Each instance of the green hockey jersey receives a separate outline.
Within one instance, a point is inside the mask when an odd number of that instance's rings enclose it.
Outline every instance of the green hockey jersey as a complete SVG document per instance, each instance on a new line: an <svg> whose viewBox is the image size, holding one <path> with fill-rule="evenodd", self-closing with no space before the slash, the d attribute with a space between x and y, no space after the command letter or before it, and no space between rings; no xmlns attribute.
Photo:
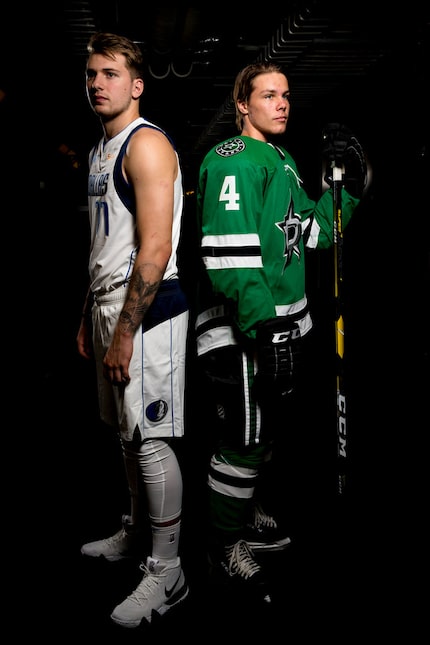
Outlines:
<svg viewBox="0 0 430 645"><path fill-rule="evenodd" d="M197 192L197 213L200 232L203 273L199 288L196 328L198 355L245 339L254 340L257 324L280 315L291 316L299 326L303 336L313 327L306 296L305 277L305 248L327 248L333 244L333 195L331 189L325 192L318 201L310 199L303 188L295 162L283 147L244 136L237 136L221 143L210 150L201 164ZM342 207L343 227L347 225L359 201L342 189Z"/></svg>

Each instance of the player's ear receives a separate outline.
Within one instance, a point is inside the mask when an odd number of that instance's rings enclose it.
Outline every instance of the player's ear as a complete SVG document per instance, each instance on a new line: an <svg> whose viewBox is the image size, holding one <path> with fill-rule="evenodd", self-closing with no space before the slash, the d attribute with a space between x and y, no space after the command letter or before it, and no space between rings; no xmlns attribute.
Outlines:
<svg viewBox="0 0 430 645"><path fill-rule="evenodd" d="M244 116L248 114L248 111L247 102L242 100L238 100L237 103L237 107L240 113Z"/></svg>
<svg viewBox="0 0 430 645"><path fill-rule="evenodd" d="M142 78L137 78L133 80L133 98L138 98L142 95L144 87L144 83Z"/></svg>

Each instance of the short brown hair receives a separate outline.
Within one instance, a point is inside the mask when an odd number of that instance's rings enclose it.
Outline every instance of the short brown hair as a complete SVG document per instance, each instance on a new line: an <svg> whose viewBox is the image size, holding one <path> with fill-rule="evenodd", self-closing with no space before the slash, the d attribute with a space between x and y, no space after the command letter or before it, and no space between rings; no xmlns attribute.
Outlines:
<svg viewBox="0 0 430 645"><path fill-rule="evenodd" d="M144 65L143 56L139 46L126 37L110 33L99 32L92 35L88 43L87 48L88 54L99 54L112 59L115 55L121 54L125 57L127 67L130 71L132 78L143 78L143 69Z"/></svg>
<svg viewBox="0 0 430 645"><path fill-rule="evenodd" d="M268 62L262 62L248 65L239 72L236 77L233 90L233 98L235 107L236 117L235 122L239 131L241 131L243 126L243 115L239 110L237 104L238 101L248 101L253 89L253 82L256 77L265 73L280 73L284 74L284 72L280 65Z"/></svg>

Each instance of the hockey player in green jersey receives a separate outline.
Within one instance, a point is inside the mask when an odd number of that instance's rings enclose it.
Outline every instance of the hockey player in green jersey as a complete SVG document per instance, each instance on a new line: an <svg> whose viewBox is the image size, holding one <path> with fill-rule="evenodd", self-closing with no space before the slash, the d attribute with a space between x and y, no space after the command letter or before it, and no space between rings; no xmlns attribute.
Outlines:
<svg viewBox="0 0 430 645"><path fill-rule="evenodd" d="M260 504L259 483L270 462L271 451L277 434L283 430L288 410L300 381L304 344L312 326L305 285L305 248L329 248L333 243L333 196L331 186L316 202L307 196L293 158L279 142L286 129L290 108L290 93L288 79L280 67L271 63L256 63L246 67L237 75L233 93L239 134L213 147L204 158L200 168L197 195L197 211L201 240L202 274L199 287L196 327L198 363L206 380L211 405L216 419L218 444L209 464L209 556L214 565L219 565L231 581L264 590L267 599L264 573L257 557L261 552L285 550L291 539L279 531L274 516ZM367 177L366 161L358 140L344 126L330 125L325 134L325 159L344 168L342 195L343 225L347 225L362 196Z"/></svg>

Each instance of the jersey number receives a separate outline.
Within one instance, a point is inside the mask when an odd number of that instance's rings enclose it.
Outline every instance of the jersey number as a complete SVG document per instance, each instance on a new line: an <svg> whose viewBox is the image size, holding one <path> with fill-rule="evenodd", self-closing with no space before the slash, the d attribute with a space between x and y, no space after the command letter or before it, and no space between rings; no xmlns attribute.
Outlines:
<svg viewBox="0 0 430 645"><path fill-rule="evenodd" d="M109 218L108 207L107 203L102 201L98 200L95 205L97 212L97 232L101 231L101 224L104 224L104 235L109 237ZM102 233L103 235L103 228Z"/></svg>
<svg viewBox="0 0 430 645"><path fill-rule="evenodd" d="M239 204L240 194L236 190L236 178L233 174L232 176L226 176L223 183L220 193L219 197L219 201L225 201L225 210L239 210Z"/></svg>

